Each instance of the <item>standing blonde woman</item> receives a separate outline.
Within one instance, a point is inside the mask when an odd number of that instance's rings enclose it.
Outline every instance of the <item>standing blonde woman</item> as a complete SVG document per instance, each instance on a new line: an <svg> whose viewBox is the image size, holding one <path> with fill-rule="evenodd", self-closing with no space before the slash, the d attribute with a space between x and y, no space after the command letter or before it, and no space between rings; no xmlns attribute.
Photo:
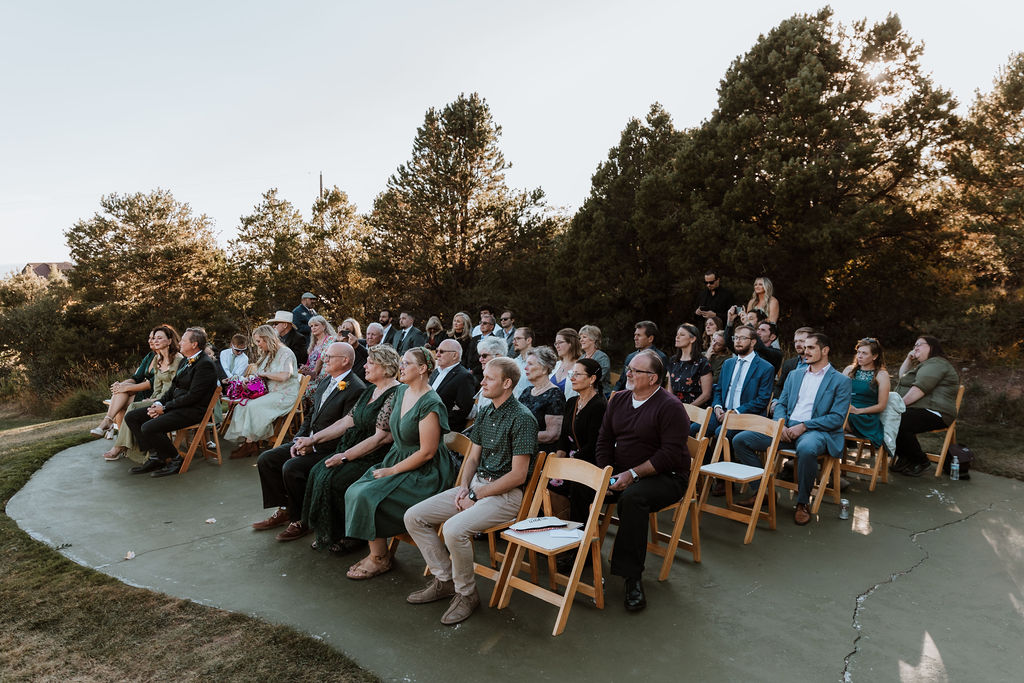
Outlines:
<svg viewBox="0 0 1024 683"><path fill-rule="evenodd" d="M287 413L295 402L298 394L299 378L295 354L282 343L274 329L268 325L260 325L253 333L253 341L258 350L254 375L264 379L268 388L267 394L236 406L233 412L231 421L223 437L228 442L256 442L267 439L273 435L273 423L276 418Z"/></svg>
<svg viewBox="0 0 1024 683"><path fill-rule="evenodd" d="M602 333L599 327L587 324L581 327L578 334L582 353L581 358L590 358L596 361L601 369L601 392L606 398L610 393L611 389L610 376L611 370L610 357L601 349Z"/></svg>
<svg viewBox="0 0 1024 683"><path fill-rule="evenodd" d="M774 296L774 289L771 280L766 277L757 277L754 282L753 292L751 298L748 302L746 307L746 311L753 311L759 309L764 312L770 322L778 323L779 313L779 302Z"/></svg>

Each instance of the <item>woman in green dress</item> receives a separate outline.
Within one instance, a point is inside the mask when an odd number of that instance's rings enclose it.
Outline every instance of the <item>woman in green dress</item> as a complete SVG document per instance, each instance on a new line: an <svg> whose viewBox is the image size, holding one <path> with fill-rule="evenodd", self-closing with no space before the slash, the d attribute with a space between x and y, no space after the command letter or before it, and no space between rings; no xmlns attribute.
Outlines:
<svg viewBox="0 0 1024 683"><path fill-rule="evenodd" d="M408 508L452 486L456 472L452 459L441 438L449 429L446 410L440 398L427 382L435 362L429 351L421 346L405 352L401 365L401 381L405 384L396 390L390 426L394 443L382 462L370 469L347 490L345 497L346 537L369 541L369 555L348 569L347 577L354 579L367 579L390 570L393 563L387 549L387 538L404 532L404 513Z"/></svg>
<svg viewBox="0 0 1024 683"><path fill-rule="evenodd" d="M884 439L884 432L880 416L887 406L890 389L890 377L885 366L882 348L879 342L873 338L864 338L857 342L854 362L843 371L852 381L852 396L848 427L853 434L868 439L876 447L882 446Z"/></svg>
<svg viewBox="0 0 1024 683"><path fill-rule="evenodd" d="M353 544L345 542L345 494L349 487L372 466L381 462L393 440L389 425L395 391L400 385L396 378L399 371L400 357L389 345L378 345L369 350L365 365L365 378L369 384L340 426L345 430L333 455L314 465L308 477L301 520L305 527L313 529L315 534L314 549L326 548L335 553L350 550Z"/></svg>

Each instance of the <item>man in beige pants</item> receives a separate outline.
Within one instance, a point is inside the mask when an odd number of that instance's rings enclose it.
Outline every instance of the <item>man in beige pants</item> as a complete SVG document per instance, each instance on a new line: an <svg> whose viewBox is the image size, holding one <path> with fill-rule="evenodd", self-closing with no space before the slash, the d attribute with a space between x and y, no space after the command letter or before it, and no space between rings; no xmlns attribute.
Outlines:
<svg viewBox="0 0 1024 683"><path fill-rule="evenodd" d="M451 598L450 604L440 621L445 624L456 624L467 619L479 605L474 573L473 535L495 525L512 521L519 509L532 458L536 451L538 427L533 414L513 396L513 390L519 380L520 371L514 360L500 356L487 362L483 372L482 393L492 401L480 411L473 426L470 439L473 443L458 486L438 494L408 509L404 518L406 528L415 541L432 574L432 578L425 588L408 595L408 602L418 604ZM443 539L438 536L440 525L444 525Z"/></svg>

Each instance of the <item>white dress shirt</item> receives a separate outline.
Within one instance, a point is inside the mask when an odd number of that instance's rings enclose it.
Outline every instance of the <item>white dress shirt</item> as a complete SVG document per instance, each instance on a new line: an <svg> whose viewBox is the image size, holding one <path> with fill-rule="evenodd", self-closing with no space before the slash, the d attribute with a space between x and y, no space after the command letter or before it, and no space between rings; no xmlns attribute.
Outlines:
<svg viewBox="0 0 1024 683"><path fill-rule="evenodd" d="M801 423L810 420L812 416L814 400L827 371L830 365L826 364L817 372L813 372L808 368L799 388L797 400L789 419L791 423Z"/></svg>
<svg viewBox="0 0 1024 683"><path fill-rule="evenodd" d="M756 354L752 350L745 356L737 356L733 375L730 379L730 384L727 388L727 393L725 399L725 410L733 409L739 406L745 380Z"/></svg>
<svg viewBox="0 0 1024 683"><path fill-rule="evenodd" d="M455 367L457 363L444 368L438 368L438 373L435 379L431 384L431 388L436 392L441 383L450 371Z"/></svg>

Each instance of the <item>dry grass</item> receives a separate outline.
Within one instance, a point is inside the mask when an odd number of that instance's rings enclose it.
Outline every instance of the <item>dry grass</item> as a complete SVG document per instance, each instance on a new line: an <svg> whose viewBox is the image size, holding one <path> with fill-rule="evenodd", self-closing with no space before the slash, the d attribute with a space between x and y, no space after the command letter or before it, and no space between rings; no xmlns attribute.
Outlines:
<svg viewBox="0 0 1024 683"><path fill-rule="evenodd" d="M0 659L0 681L16 680L107 681L225 680L368 681L377 679L325 644L292 629L125 585L104 574L76 565L52 549L29 538L6 514L0 514ZM86 440L77 436L56 438L40 429L11 440L0 434L0 500L4 504L52 454Z"/></svg>

